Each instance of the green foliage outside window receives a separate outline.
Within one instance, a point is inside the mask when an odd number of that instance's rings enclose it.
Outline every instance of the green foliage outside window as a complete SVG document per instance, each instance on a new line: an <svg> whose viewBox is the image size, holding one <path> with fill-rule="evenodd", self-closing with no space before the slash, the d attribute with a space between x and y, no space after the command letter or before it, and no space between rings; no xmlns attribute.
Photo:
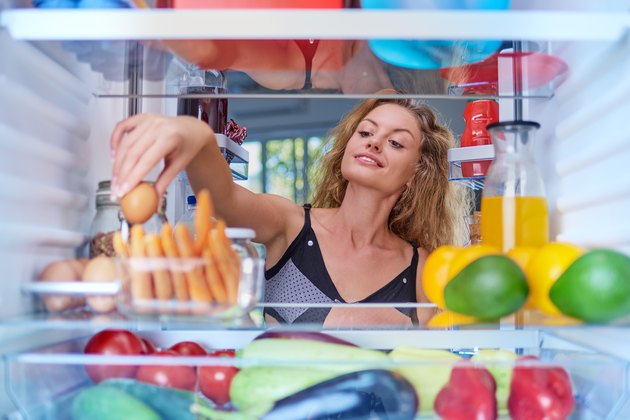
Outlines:
<svg viewBox="0 0 630 420"><path fill-rule="evenodd" d="M311 137L306 140L299 138L272 139L261 142L245 142L244 147L250 152L249 179L239 183L254 192L262 192L280 195L300 204L308 202L313 191L313 166L322 154L322 140L318 137Z"/></svg>

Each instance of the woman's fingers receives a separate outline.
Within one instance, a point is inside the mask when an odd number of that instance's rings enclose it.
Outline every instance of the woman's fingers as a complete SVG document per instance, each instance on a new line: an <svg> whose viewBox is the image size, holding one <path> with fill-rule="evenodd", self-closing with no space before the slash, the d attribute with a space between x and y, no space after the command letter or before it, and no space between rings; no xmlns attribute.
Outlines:
<svg viewBox="0 0 630 420"><path fill-rule="evenodd" d="M145 115L131 117L128 124L120 124L120 130L127 130L123 138L116 139L117 149L113 164L112 175L113 183L112 192L120 198L139 182L175 147L175 143L169 136L168 124L163 123L164 117Z"/></svg>
<svg viewBox="0 0 630 420"><path fill-rule="evenodd" d="M148 116L144 115L136 115L120 122L116 126L111 138L110 142L113 160L112 165L112 190L115 194L124 183L124 177L121 177L121 169L129 159L128 151L140 137L139 134L144 130L140 127L147 127Z"/></svg>
<svg viewBox="0 0 630 420"><path fill-rule="evenodd" d="M117 155L122 140L125 135L129 132L135 129L136 126L141 123L144 119L148 117L148 114L138 114L121 121L117 123L114 129L110 138L110 149L113 156Z"/></svg>
<svg viewBox="0 0 630 420"><path fill-rule="evenodd" d="M125 180L125 183L130 183L129 188L134 186L129 179L129 174L137 164L138 162L147 151L155 146L162 147L163 143L156 132L153 128L147 128L145 123L145 126L140 126L128 135L124 142L128 144L124 151L121 147L121 153L125 153L121 157L121 163L117 175L120 180ZM168 150L163 153L168 153ZM120 182L121 186L124 183Z"/></svg>
<svg viewBox="0 0 630 420"><path fill-rule="evenodd" d="M167 146L172 144L168 142L154 141L150 141L146 148L142 148L137 157L130 158L129 162L134 162L123 173L122 170L120 176L127 188L122 188L119 192L121 196L144 179L146 175L162 161L172 150ZM140 141L139 144L146 144L145 141ZM150 139L151 133L145 135ZM163 191L157 190L160 196Z"/></svg>
<svg viewBox="0 0 630 420"><path fill-rule="evenodd" d="M205 144L213 134L212 129L206 124L199 120L192 117L168 117L145 114L141 114L128 118L117 125L110 140L114 156L112 172L112 191L115 196L121 197L138 183L164 159L165 163L164 169L157 180L155 186L160 196L167 189L168 185L175 177L179 171L183 170Z"/></svg>

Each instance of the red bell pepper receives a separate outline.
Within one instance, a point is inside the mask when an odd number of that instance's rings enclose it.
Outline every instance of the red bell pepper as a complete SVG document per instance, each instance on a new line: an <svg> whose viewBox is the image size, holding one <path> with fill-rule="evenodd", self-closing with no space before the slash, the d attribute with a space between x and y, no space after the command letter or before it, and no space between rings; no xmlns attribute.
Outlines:
<svg viewBox="0 0 630 420"><path fill-rule="evenodd" d="M491 373L485 367L474 366L469 362L463 362L453 368L448 383L441 389L436 398L434 406L435 412L444 420L493 420L497 418L496 383Z"/></svg>
<svg viewBox="0 0 630 420"><path fill-rule="evenodd" d="M526 362L540 360L534 356L525 356L518 359L513 371L508 402L508 410L513 420L564 420L572 413L575 403L570 379L568 374L561 366L538 366L521 362Z"/></svg>

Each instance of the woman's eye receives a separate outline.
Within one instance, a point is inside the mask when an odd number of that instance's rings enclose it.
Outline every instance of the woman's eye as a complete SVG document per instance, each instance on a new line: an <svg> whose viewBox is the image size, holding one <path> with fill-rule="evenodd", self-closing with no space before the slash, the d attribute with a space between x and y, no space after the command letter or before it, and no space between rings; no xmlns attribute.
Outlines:
<svg viewBox="0 0 630 420"><path fill-rule="evenodd" d="M359 131L359 135L362 137L368 137L372 134L368 131Z"/></svg>
<svg viewBox="0 0 630 420"><path fill-rule="evenodd" d="M403 146L403 145L394 140L390 140L390 144L395 148L402 148Z"/></svg>

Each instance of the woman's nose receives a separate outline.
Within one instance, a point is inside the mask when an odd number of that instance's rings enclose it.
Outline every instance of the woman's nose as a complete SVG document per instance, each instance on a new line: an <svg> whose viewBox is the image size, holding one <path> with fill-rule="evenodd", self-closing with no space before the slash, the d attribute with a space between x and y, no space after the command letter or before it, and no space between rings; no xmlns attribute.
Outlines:
<svg viewBox="0 0 630 420"><path fill-rule="evenodd" d="M376 140L372 139L367 144L367 148L369 149L373 149L376 151L380 151L381 149L380 143Z"/></svg>

